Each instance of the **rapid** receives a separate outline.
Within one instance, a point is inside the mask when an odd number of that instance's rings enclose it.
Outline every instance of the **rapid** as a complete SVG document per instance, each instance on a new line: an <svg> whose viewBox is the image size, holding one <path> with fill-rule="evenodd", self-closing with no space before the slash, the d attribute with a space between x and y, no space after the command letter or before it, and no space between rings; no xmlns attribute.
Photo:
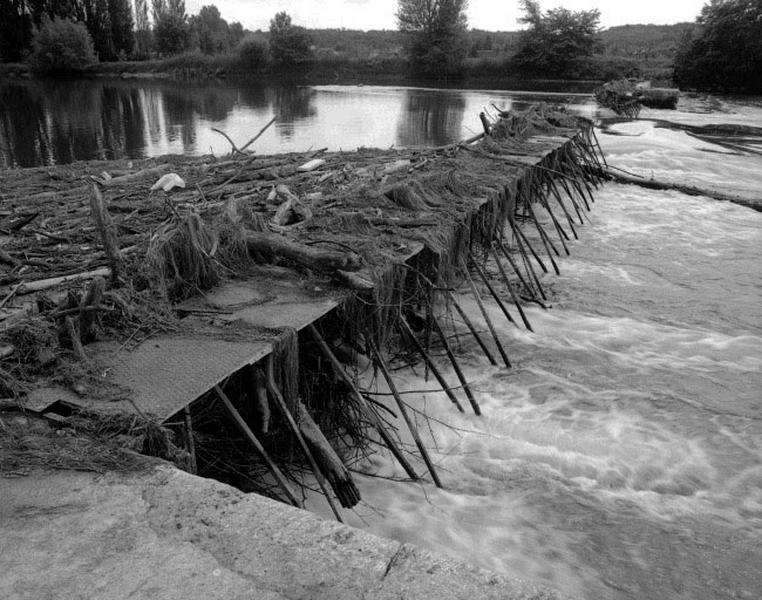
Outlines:
<svg viewBox="0 0 762 600"><path fill-rule="evenodd" d="M352 524L403 542L410 542L507 575L538 580L574 597L600 599L761 599L762 595L762 212L706 198L609 183L597 191L588 223L560 262L561 276L545 275L543 285L550 290L552 308L526 307L535 334L508 324L495 305L490 309L514 365L511 370L490 366L472 339L460 338L460 354L483 410L483 417L457 413L442 392L423 393L437 384L407 370L396 373L409 403L429 416L418 415L420 430L431 450L446 489L404 481L404 472L382 453L370 459L358 481L365 501L351 517ZM755 197L762 195L762 139L747 132L728 143L697 134L689 127L711 124L762 125L762 103L709 99L682 103L679 111L645 110L635 122L603 121L597 133L610 165L649 176ZM476 316L476 304L466 295L462 299Z"/></svg>

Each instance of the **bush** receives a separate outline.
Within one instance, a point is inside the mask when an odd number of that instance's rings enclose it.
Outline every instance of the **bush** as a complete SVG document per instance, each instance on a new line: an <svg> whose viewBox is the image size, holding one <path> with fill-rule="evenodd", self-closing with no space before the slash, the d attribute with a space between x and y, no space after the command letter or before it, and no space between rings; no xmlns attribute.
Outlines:
<svg viewBox="0 0 762 600"><path fill-rule="evenodd" d="M243 66L249 68L255 69L264 67L267 63L270 50L267 40L257 36L248 36L239 43L238 50L239 57Z"/></svg>
<svg viewBox="0 0 762 600"><path fill-rule="evenodd" d="M75 22L65 19L55 18L51 21L46 15L32 41L33 52L30 58L31 66L37 70L49 72L75 72L80 71L97 62L91 37L83 23Z"/></svg>

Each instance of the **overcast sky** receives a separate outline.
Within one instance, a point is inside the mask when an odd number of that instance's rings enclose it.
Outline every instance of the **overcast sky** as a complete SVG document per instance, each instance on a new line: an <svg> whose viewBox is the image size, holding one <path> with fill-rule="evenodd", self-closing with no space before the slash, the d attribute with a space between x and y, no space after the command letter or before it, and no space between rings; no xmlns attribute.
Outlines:
<svg viewBox="0 0 762 600"><path fill-rule="evenodd" d="M395 13L397 9L397 0L185 0L188 14L196 14L200 7L207 4L215 4L228 22L239 21L250 30L267 29L274 13L284 10L291 15L295 24L311 28L386 29L396 29ZM605 1L587 0L541 0L542 9L563 6L572 10L588 10L597 7L601 13L601 26L606 27L627 24L669 24L694 20L706 0L609 0ZM515 30L519 28L517 21L519 13L517 0L469 0L468 19L470 28L489 30Z"/></svg>

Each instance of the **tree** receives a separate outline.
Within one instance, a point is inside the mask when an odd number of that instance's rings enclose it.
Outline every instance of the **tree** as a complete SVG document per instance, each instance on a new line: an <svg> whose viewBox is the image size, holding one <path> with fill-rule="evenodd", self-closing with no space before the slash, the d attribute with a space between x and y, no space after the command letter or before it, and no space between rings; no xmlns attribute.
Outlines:
<svg viewBox="0 0 762 600"><path fill-rule="evenodd" d="M467 52L466 34L467 24L465 13L468 0L399 0L397 18L399 30L410 34L408 49L411 62L415 70L423 74L435 76L459 75L462 69L462 64Z"/></svg>
<svg viewBox="0 0 762 600"><path fill-rule="evenodd" d="M512 67L524 75L559 77L573 77L581 74L585 67L585 60L591 57L602 45L598 35L599 29L600 13L597 9L586 11L574 12L564 8L555 8L542 13L539 1L533 0L519 0L524 14L520 21L530 26L521 35L518 50L512 60Z"/></svg>
<svg viewBox="0 0 762 600"><path fill-rule="evenodd" d="M55 17L51 20L44 14L41 26L32 41L33 51L31 62L35 69L50 72L68 72L81 71L97 61L90 35L83 23Z"/></svg>
<svg viewBox="0 0 762 600"><path fill-rule="evenodd" d="M157 50L162 55L171 55L180 53L188 49L189 43L189 29L184 0L152 0L152 4L154 23L154 38Z"/></svg>
<svg viewBox="0 0 762 600"><path fill-rule="evenodd" d="M33 21L25 0L0 0L0 60L7 62L18 62L23 58L25 50L29 47L33 32Z"/></svg>
<svg viewBox="0 0 762 600"><path fill-rule="evenodd" d="M677 84L707 89L753 93L762 93L762 0L713 0L704 6L697 19L695 32L687 32L676 55L674 78Z"/></svg>
<svg viewBox="0 0 762 600"><path fill-rule="evenodd" d="M270 23L270 55L275 64L283 66L297 66L308 62L312 59L311 38L302 27L294 26L290 16L285 12L278 12Z"/></svg>
<svg viewBox="0 0 762 600"><path fill-rule="evenodd" d="M218 54L226 51L231 48L231 32L228 24L221 16L217 7L212 5L202 7L197 15L191 17L189 21L192 34L197 38L199 47L202 53L207 54Z"/></svg>
<svg viewBox="0 0 762 600"><path fill-rule="evenodd" d="M136 58L144 59L149 56L152 41L151 36L151 28L148 13L148 9L147 0L135 0L134 4L135 12L135 54Z"/></svg>
<svg viewBox="0 0 762 600"><path fill-rule="evenodd" d="M135 44L134 25L130 0L108 0L108 9L113 40L113 48L118 58L125 58L133 52Z"/></svg>
<svg viewBox="0 0 762 600"><path fill-rule="evenodd" d="M267 64L269 53L269 45L267 41L261 37L253 34L242 39L238 46L238 54L243 64L247 67L253 69L259 69Z"/></svg>

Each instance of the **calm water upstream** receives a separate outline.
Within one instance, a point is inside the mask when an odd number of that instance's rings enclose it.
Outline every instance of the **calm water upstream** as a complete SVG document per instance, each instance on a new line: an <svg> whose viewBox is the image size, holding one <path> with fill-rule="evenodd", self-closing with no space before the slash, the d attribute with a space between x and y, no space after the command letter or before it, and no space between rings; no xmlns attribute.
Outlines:
<svg viewBox="0 0 762 600"><path fill-rule="evenodd" d="M198 155L228 153L231 148L222 136L211 131L213 127L226 132L240 147L275 115L279 120L256 143L255 150L261 154L324 148L353 150L361 146L377 147L448 144L482 131L477 114L493 101L501 107L522 106L542 98L574 103L580 111L590 112L589 96L565 93L547 94L366 86L320 86L306 87L221 83L211 85L107 80L0 82L0 168L66 163L78 160L150 157L170 153Z"/></svg>
<svg viewBox="0 0 762 600"><path fill-rule="evenodd" d="M427 432L446 490L371 475L404 476L388 458L378 454L359 478L365 503L350 517L354 524L397 540L411 542L513 576L536 579L582 599L762 599L762 213L705 198L611 184L598 191L590 222L560 264L562 275L544 277L553 297L553 309L528 308L535 334L504 324L501 331L515 365L512 370L493 368L464 337L461 350L468 377L474 383L485 416L459 415L441 393L414 393L406 398L432 415ZM208 129L215 125L243 142L276 112L281 122L258 143L258 151L445 143L478 131L477 112L492 101L504 107L535 99L504 92L468 92L389 88L202 88L187 92L177 86L89 83L72 95L38 83L0 86L0 165L60 162L81 158L226 151L225 142ZM624 169L756 197L762 195L762 139L746 133L733 151L696 136L680 126L734 123L762 127L762 103L712 100L688 103L679 111L644 111L639 121L608 124L598 133L610 164ZM398 373L406 390L436 387L411 374ZM585 98L558 96L590 115L594 110ZM323 513L326 504L316 498L312 509Z"/></svg>

